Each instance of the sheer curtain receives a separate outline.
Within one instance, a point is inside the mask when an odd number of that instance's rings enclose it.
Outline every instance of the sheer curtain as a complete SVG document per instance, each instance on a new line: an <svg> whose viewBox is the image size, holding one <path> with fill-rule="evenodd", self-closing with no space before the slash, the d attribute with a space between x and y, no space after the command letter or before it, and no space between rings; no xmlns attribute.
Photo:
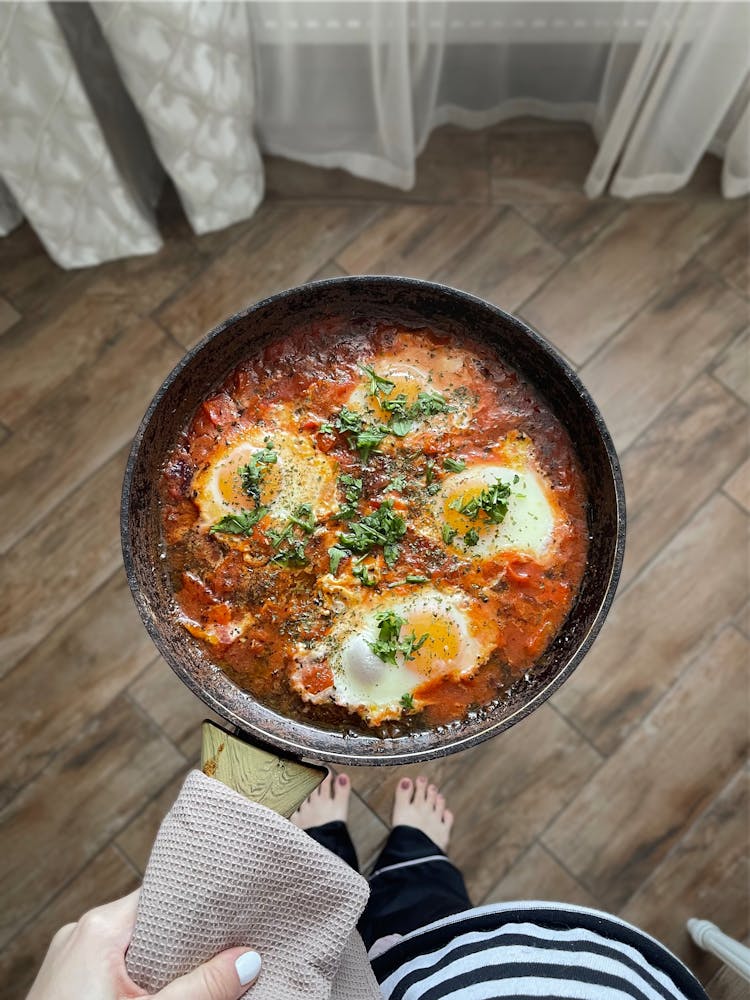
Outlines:
<svg viewBox="0 0 750 1000"><path fill-rule="evenodd" d="M248 3L184 3L0 4L0 231L7 231L25 214L61 266L76 267L122 255L152 252L160 243L152 212L161 170L171 175L195 231L215 230L252 214L264 194L260 149L407 189L414 183L415 160L434 127L448 122L474 129L522 114L590 122L600 145L584 187L590 198L607 192L623 198L676 190L686 183L706 150L724 157L722 193L731 198L750 192L750 85L748 81L749 8L746 3L430 2L297 2L278 0Z"/></svg>

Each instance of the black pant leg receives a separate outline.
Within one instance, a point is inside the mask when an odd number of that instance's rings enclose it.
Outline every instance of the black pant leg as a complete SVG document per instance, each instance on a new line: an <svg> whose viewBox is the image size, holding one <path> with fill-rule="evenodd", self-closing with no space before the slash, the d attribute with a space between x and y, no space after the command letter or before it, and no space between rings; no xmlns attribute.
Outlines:
<svg viewBox="0 0 750 1000"><path fill-rule="evenodd" d="M369 878L371 894L358 926L367 949L381 937L395 933L406 934L439 919L461 912L472 907L462 875L445 854L427 835L413 827L401 825L392 830Z"/></svg>
<svg viewBox="0 0 750 1000"><path fill-rule="evenodd" d="M320 844L342 859L356 871L360 872L356 852L347 827L343 821L332 821L322 825L305 829L306 833Z"/></svg>

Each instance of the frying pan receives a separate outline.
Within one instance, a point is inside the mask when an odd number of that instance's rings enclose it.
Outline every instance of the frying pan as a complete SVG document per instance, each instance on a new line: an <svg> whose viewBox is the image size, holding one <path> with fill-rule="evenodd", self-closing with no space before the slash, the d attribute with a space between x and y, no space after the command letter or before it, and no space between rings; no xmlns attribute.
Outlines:
<svg viewBox="0 0 750 1000"><path fill-rule="evenodd" d="M212 709L254 741L283 754L346 765L401 764L427 760L466 749L511 727L537 708L572 674L597 636L613 599L623 559L626 520L622 479L615 448L598 409L573 370L554 348L524 322L483 300L447 286L404 277L364 276L317 281L276 294L225 320L185 355L159 388L140 425L129 456L122 495L121 534L127 576L138 611L158 649L182 681ZM512 689L506 702L485 718L472 718L441 729L388 738L337 731L281 715L242 690L205 656L200 646L175 619L173 594L163 554L158 503L158 484L164 460L198 406L248 355L305 324L334 316L380 320L433 328L482 340L537 389L570 435L587 483L589 542L587 563L577 597L561 629L529 675L528 683Z"/></svg>

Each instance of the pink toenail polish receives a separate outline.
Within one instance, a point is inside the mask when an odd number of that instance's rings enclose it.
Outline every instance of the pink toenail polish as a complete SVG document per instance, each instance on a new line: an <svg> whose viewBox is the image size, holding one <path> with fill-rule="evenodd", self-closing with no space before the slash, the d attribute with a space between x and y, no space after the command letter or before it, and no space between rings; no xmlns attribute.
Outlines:
<svg viewBox="0 0 750 1000"><path fill-rule="evenodd" d="M343 786L346 785L348 780L346 775L340 774L342 775L339 775L337 780L338 780L339 785Z"/></svg>
<svg viewBox="0 0 750 1000"><path fill-rule="evenodd" d="M407 778L401 780L400 784L401 788L405 789L409 787L409 779L405 779Z"/></svg>

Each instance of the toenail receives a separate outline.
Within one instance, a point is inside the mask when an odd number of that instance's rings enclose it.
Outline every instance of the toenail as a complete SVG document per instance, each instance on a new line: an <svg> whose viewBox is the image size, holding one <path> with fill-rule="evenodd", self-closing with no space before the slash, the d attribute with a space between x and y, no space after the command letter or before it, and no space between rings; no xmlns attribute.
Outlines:
<svg viewBox="0 0 750 1000"><path fill-rule="evenodd" d="M343 786L347 784L348 780L347 776L343 774L340 774L337 779L339 785Z"/></svg>
<svg viewBox="0 0 750 1000"><path fill-rule="evenodd" d="M408 788L410 784L410 780L407 778L403 778L400 783L400 787L403 789L407 789Z"/></svg>

